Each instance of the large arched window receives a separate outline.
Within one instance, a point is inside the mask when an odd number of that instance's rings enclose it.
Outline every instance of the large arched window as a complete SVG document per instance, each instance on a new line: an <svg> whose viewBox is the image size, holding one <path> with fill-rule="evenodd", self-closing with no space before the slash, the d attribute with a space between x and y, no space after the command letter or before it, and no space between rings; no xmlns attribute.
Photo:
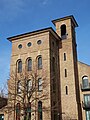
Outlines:
<svg viewBox="0 0 90 120"><path fill-rule="evenodd" d="M27 91L30 92L32 88L32 80L30 79L28 80L27 81Z"/></svg>
<svg viewBox="0 0 90 120"><path fill-rule="evenodd" d="M32 60L33 59L29 58L27 60L27 70L30 71L32 70Z"/></svg>
<svg viewBox="0 0 90 120"><path fill-rule="evenodd" d="M42 91L42 78L39 78L38 81L38 90L39 92Z"/></svg>
<svg viewBox="0 0 90 120"><path fill-rule="evenodd" d="M87 76L83 76L82 79L82 83L83 87L82 85L83 88L88 88L89 86L88 77Z"/></svg>
<svg viewBox="0 0 90 120"><path fill-rule="evenodd" d="M18 73L21 73L22 71L22 63L21 59L17 61L17 67Z"/></svg>
<svg viewBox="0 0 90 120"><path fill-rule="evenodd" d="M17 103L16 106L16 120L20 120L20 103Z"/></svg>
<svg viewBox="0 0 90 120"><path fill-rule="evenodd" d="M26 114L27 118L24 120L31 120L31 102L30 102L28 103L27 104Z"/></svg>
<svg viewBox="0 0 90 120"><path fill-rule="evenodd" d="M42 67L42 56L38 56L38 69L41 69Z"/></svg>
<svg viewBox="0 0 90 120"><path fill-rule="evenodd" d="M43 120L42 113L42 102L40 100L38 103L38 120Z"/></svg>
<svg viewBox="0 0 90 120"><path fill-rule="evenodd" d="M20 94L21 92L21 83L20 79L17 83L17 93Z"/></svg>
<svg viewBox="0 0 90 120"><path fill-rule="evenodd" d="M66 25L64 24L62 25L61 26L61 37L62 39L66 39Z"/></svg>

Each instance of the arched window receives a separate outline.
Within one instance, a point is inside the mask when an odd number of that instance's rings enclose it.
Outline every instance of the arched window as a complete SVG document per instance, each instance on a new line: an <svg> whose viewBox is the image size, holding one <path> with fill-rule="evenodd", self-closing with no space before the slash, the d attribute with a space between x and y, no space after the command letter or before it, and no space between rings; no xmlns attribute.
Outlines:
<svg viewBox="0 0 90 120"><path fill-rule="evenodd" d="M42 91L42 79L40 77L38 80L38 90L39 92Z"/></svg>
<svg viewBox="0 0 90 120"><path fill-rule="evenodd" d="M62 39L66 39L66 25L64 24L62 25L61 26L61 37Z"/></svg>
<svg viewBox="0 0 90 120"><path fill-rule="evenodd" d="M16 120L20 120L20 103L17 103L16 106Z"/></svg>
<svg viewBox="0 0 90 120"><path fill-rule="evenodd" d="M42 67L42 56L39 56L38 59L38 69L41 69Z"/></svg>
<svg viewBox="0 0 90 120"><path fill-rule="evenodd" d="M32 70L32 59L30 58L28 59L27 60L27 70L30 71Z"/></svg>
<svg viewBox="0 0 90 120"><path fill-rule="evenodd" d="M89 86L88 77L87 76L83 76L82 79L82 83L83 87L82 85L83 88L88 88Z"/></svg>
<svg viewBox="0 0 90 120"><path fill-rule="evenodd" d="M55 71L55 58L53 56L52 63L52 69L54 73Z"/></svg>
<svg viewBox="0 0 90 120"><path fill-rule="evenodd" d="M21 83L20 79L17 83L17 93L20 94L21 92Z"/></svg>
<svg viewBox="0 0 90 120"><path fill-rule="evenodd" d="M26 116L28 117L25 119L29 120L31 120L31 102L27 103ZM28 118L29 119L27 119L27 118Z"/></svg>
<svg viewBox="0 0 90 120"><path fill-rule="evenodd" d="M22 71L22 61L20 60L18 60L17 65L18 73L21 73Z"/></svg>
<svg viewBox="0 0 90 120"><path fill-rule="evenodd" d="M30 79L31 80L27 80L27 91L30 92L32 88L32 80Z"/></svg>
<svg viewBox="0 0 90 120"><path fill-rule="evenodd" d="M38 103L38 120L43 120L42 113L42 102L40 100Z"/></svg>

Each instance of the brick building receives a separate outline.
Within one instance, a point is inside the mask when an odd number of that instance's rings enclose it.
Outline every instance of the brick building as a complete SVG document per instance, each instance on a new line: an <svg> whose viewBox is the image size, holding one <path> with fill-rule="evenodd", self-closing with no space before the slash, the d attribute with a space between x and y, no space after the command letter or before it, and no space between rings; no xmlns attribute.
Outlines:
<svg viewBox="0 0 90 120"><path fill-rule="evenodd" d="M19 105L19 111L20 105L20 101L18 101L22 99L16 96L22 94L20 90L20 79L21 81L20 75L23 71L26 73L31 74L33 70L36 73L37 70L38 78L36 86L38 85L38 91L34 93L34 96L38 99L36 100L35 98L34 105L31 101L33 96L31 98L29 102L30 102L30 112L28 112L29 118L28 116L28 120L34 120L32 119L39 120L90 120L90 88L90 82L89 84L90 76L90 66L80 62L78 62L77 57L77 48L75 31L75 27L79 27L74 17L72 16L68 16L66 17L54 20L52 22L55 26L56 27L56 31L54 31L51 27L23 34L7 38L12 44L12 52L10 70L11 75L12 75L12 71L15 75L15 76L19 76L19 80L16 79L16 81L14 85L13 84L14 93L16 93L15 99L16 98L19 100L14 99L13 104L13 106ZM19 115L17 115L17 111L15 106L13 111L9 114L8 120L12 120L12 118L19 120L24 115L22 114L23 110L21 110ZM46 91L48 92L47 97L47 99L41 99L36 96L40 96L43 94L45 95ZM45 89L43 86L42 82L48 81ZM10 83L12 83L12 79L11 78L8 82L9 88L10 91ZM32 88L32 81L31 79L28 86ZM43 81L42 78L42 74L46 75L45 80ZM10 95L8 99L8 104L10 104ZM25 81L27 82L26 78Z"/></svg>

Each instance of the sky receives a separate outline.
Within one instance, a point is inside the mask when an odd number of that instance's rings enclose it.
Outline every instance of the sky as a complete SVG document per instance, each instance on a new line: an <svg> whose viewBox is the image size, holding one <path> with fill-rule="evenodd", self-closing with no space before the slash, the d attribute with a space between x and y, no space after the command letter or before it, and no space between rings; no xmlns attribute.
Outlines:
<svg viewBox="0 0 90 120"><path fill-rule="evenodd" d="M7 79L9 79L10 66L11 50L12 44L6 39L9 37L23 33L29 32L44 28L51 27L54 29L56 29L55 28L51 21L55 19L67 16L72 15L74 16L79 26L79 27L76 28L76 30L77 46L78 60L90 65L90 28L89 30L90 26L90 0L0 0L0 88L2 88L6 83Z"/></svg>

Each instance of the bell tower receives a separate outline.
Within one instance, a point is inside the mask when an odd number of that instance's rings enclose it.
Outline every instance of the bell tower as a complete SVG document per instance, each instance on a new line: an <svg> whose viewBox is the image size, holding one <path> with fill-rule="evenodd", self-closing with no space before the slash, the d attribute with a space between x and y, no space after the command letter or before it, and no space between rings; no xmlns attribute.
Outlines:
<svg viewBox="0 0 90 120"><path fill-rule="evenodd" d="M75 27L78 27L78 25L76 21L73 16L68 16L63 18L57 19L52 21L56 28L56 33L60 36L62 40L69 39L73 37L75 37Z"/></svg>
<svg viewBox="0 0 90 120"><path fill-rule="evenodd" d="M76 41L75 32L75 27L78 27L78 25L76 21L73 16L68 16L66 17L57 19L52 21L56 28L56 32L61 38L61 44L59 46L59 54L60 70L60 81L61 85L60 89L61 93L61 104L62 114L61 112L62 119L81 120L82 120L81 116L81 105L80 100L79 85L78 74L77 57Z"/></svg>

